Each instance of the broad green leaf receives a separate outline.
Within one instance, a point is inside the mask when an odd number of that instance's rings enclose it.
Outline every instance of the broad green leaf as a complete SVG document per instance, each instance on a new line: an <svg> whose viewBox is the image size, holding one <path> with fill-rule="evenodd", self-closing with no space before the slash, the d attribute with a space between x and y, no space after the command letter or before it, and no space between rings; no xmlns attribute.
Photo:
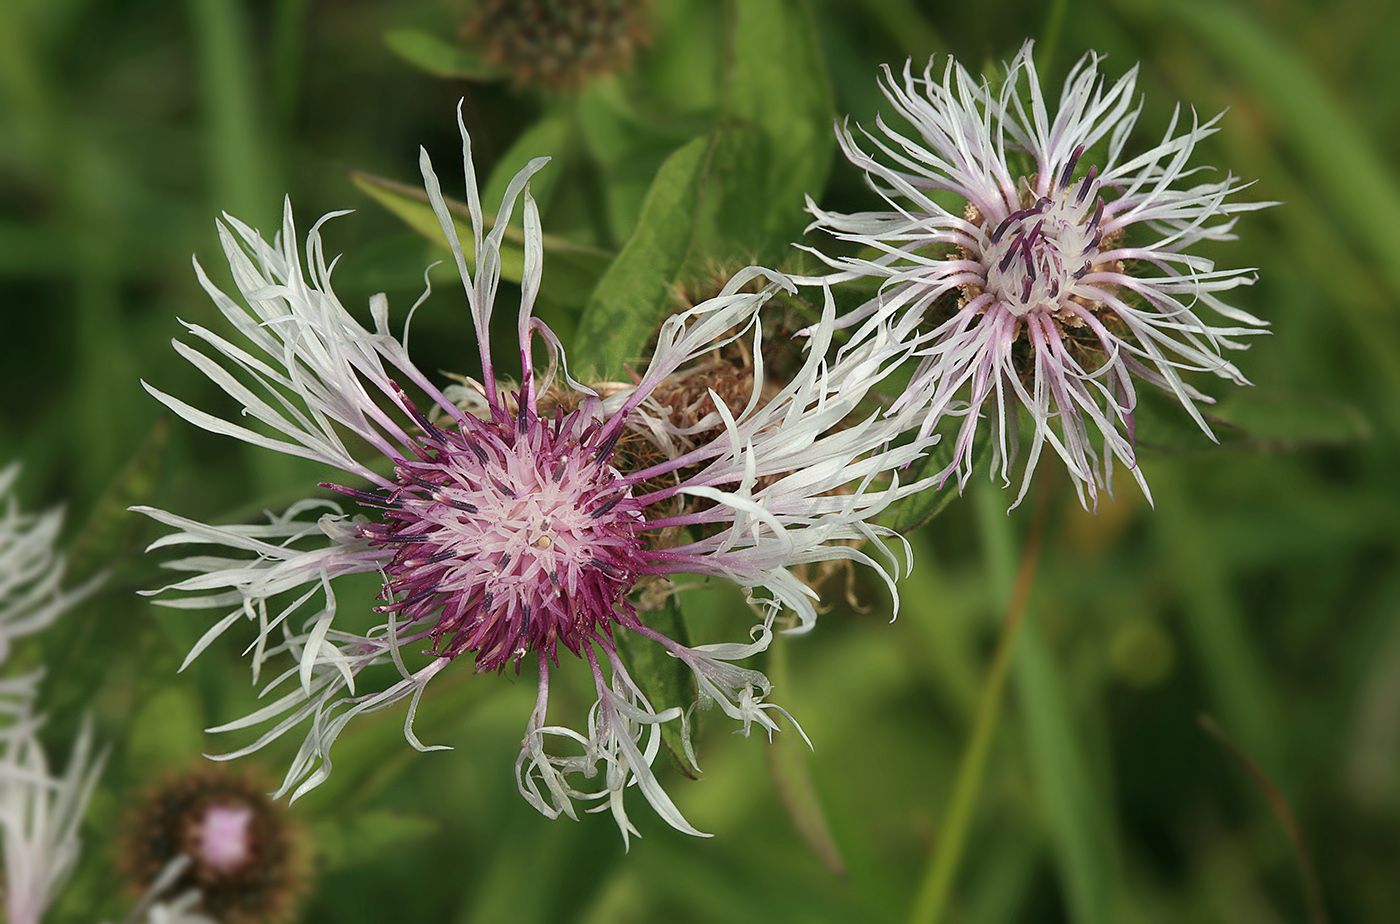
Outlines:
<svg viewBox="0 0 1400 924"><path fill-rule="evenodd" d="M592 371L599 378L619 377L625 365L638 361L649 338L671 306L675 287L697 242L696 214L699 207L716 138L712 135L694 139L669 156L658 172L645 201L635 232L597 285L585 309L575 337L572 361L578 372Z"/></svg>
<svg viewBox="0 0 1400 924"><path fill-rule="evenodd" d="M1248 448L1264 450L1292 450L1310 447L1346 445L1366 440L1371 436L1371 426L1359 409L1342 401L1322 396L1268 389L1249 388L1236 390L1217 405L1210 416L1235 429L1233 434L1219 434L1225 442L1230 435Z"/></svg>
<svg viewBox="0 0 1400 924"><path fill-rule="evenodd" d="M590 156L602 175L602 192L607 215L607 226L615 240L626 240L635 229L654 177L671 152L691 138L690 133L678 134L675 125L662 126L638 111L625 91L626 85L614 79L600 79L589 84L579 95L578 108L580 129Z"/></svg>
<svg viewBox="0 0 1400 924"><path fill-rule="evenodd" d="M504 79L505 73L489 63L476 51L461 47L423 31L410 28L389 30L384 36L386 46L406 62L429 74L443 78L479 81L492 81Z"/></svg>
<svg viewBox="0 0 1400 924"><path fill-rule="evenodd" d="M394 851L430 836L442 829L443 819L380 809L345 813L331 813L312 825L312 838L325 869L332 870L376 862Z"/></svg>
<svg viewBox="0 0 1400 924"><path fill-rule="evenodd" d="M696 702L697 693L692 672L682 661L669 655L661 645L631 633L619 632L614 635L632 676L657 711L677 705L684 711ZM638 613L646 625L682 645L690 646L689 635L675 594L668 596L659 608ZM663 741L681 772L692 779L698 778L698 771L687 759L682 722L674 721L662 725ZM697 721L697 716L692 714L690 721Z"/></svg>
<svg viewBox="0 0 1400 924"><path fill-rule="evenodd" d="M713 201L717 208L711 219L720 238L747 258L765 261L780 259L805 226L804 195L819 196L825 183L834 150L832 93L808 6L800 0L744 0L731 4L731 68L726 97L725 132L716 155L715 175L723 193Z"/></svg>
<svg viewBox="0 0 1400 924"><path fill-rule="evenodd" d="M564 239L545 234L543 238L545 265L541 296L561 305L575 307L583 305L608 266L609 256L606 252L576 245ZM352 170L351 177L354 184L396 215L412 228L437 245L446 248L447 243L424 190ZM504 237L501 250L501 278L518 284L522 278L524 263L524 231L511 226ZM466 221L468 213L465 203L447 198L448 209L454 214L454 223L470 267L474 259L472 231ZM484 213L484 223L489 229L495 217Z"/></svg>
<svg viewBox="0 0 1400 924"><path fill-rule="evenodd" d="M781 257L804 225L803 194L820 192L831 160L831 97L813 28L804 5L796 0L749 0L732 5L731 66L722 129L684 145L664 161L644 200L633 234L589 301L575 341L574 364L614 378L627 363L639 361L645 344L669 308L675 287L710 264L736 264Z"/></svg>

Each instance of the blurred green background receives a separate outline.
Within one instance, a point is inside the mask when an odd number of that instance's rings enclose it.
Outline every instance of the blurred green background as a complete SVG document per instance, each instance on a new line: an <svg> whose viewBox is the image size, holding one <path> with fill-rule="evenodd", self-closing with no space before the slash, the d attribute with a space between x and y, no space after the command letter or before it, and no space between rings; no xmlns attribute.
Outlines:
<svg viewBox="0 0 1400 924"><path fill-rule="evenodd" d="M1206 116L1228 107L1221 131L1198 150L1198 160L1259 181L1248 195L1286 204L1241 219L1238 240L1210 251L1225 266L1258 266L1260 281L1232 301L1273 324L1237 362L1257 386L1248 397L1207 381L1232 421L1215 449L1180 416L1142 433L1155 510L1121 477L1117 501L1085 515L1055 462L1045 463L1045 539L946 921L1295 923L1310 920L1305 873L1255 766L1295 814L1333 922L1400 921L1400 585L1396 434L1400 424L1400 6L1375 0L1248 0L945 4L912 0L655 0L646 45L630 69L561 94L499 81L462 35L466 1L0 0L0 461L24 460L23 505L65 502L74 572L111 571L103 592L28 650L50 666L44 693L56 755L88 710L114 754L90 814L80 873L50 920L120 919L126 909L110 843L134 797L165 771L247 739L205 737L198 729L243 715L253 700L236 645L218 645L182 675L174 671L205 622L135 596L160 582L158 563L139 554L157 531L121 510L140 502L223 523L303 497L326 473L168 421L137 379L217 412L231 405L167 346L183 321L219 324L188 263L191 253L225 279L212 219L223 209L271 232L289 194L303 232L323 211L357 208L326 231L341 300L356 311L383 290L400 321L439 251L353 184L352 169L417 185L417 146L426 145L451 196L462 194L453 106L463 97L481 174L545 152L557 157L536 182L547 233L610 255L628 243L655 172L671 152L717 126L759 119L778 147L801 142L801 170L749 177L775 198L753 225L732 219L681 275L698 286L702 263L782 259L803 225L802 190L840 210L876 207L859 174L833 150L830 114L874 123L877 64L951 53L975 72L1008 60L1029 36L1051 94L1077 57L1094 48L1111 78L1141 61L1139 145L1156 141L1179 100ZM645 836L626 855L610 818L547 822L516 796L510 770L534 695L531 681L448 671L420 712L418 735L456 750L422 755L404 745L398 712L359 722L338 743L333 779L292 809L318 843L317 871L304 921L851 922L904 920L944 830L952 791L1036 505L1002 516L1009 498L982 478L913 539L917 565L893 625L885 592L862 574L807 637L780 640L766 667L814 744L736 738L719 722L703 731L699 783L665 769L668 789L707 841L674 833L634 798L632 815ZM475 350L460 293L439 272L437 292L414 322L419 367L473 373ZM589 293L587 272L553 274L547 259L543 311L567 342ZM735 598L717 589L688 604L713 641L737 637L747 620ZM558 709L578 715L588 701L584 672L564 670ZM734 79L773 67L771 99L733 99ZM283 746L248 761L279 777L291 752ZM1212 716L1235 750L1204 730L1199 717Z"/></svg>

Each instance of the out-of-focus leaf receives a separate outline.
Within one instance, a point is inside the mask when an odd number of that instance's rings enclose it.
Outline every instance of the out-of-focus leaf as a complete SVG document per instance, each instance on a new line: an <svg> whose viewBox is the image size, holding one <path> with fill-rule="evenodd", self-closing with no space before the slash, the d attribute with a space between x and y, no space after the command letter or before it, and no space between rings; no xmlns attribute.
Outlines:
<svg viewBox="0 0 1400 924"><path fill-rule="evenodd" d="M205 723L198 699L182 682L163 688L144 703L133 718L125 739L125 760L128 773L132 778L149 778L163 770L183 767L196 761L208 748L203 730Z"/></svg>
<svg viewBox="0 0 1400 924"><path fill-rule="evenodd" d="M794 728L773 737L767 749L768 764L780 801L797 831L822 863L835 875L845 877L846 867L812 777L808 760L810 750L806 741ZM784 639L778 638L769 650L768 677L777 689L789 687L786 662L787 648Z"/></svg>
<svg viewBox="0 0 1400 924"><path fill-rule="evenodd" d="M493 208L503 200L510 182L532 159L541 156L559 158L565 154L569 144L572 127L572 114L569 106L557 105L546 110L540 119L524 131L495 164L481 194L483 204ZM530 190L541 212L545 212L562 173L561 165L556 160L550 167L534 174L530 181Z"/></svg>
<svg viewBox="0 0 1400 924"><path fill-rule="evenodd" d="M1238 388L1215 406L1199 405L1220 446L1253 451L1272 452L1353 444L1370 438L1372 428L1363 414L1352 405L1328 397L1274 389ZM1141 447L1172 452L1195 452L1214 448L1214 444L1171 397L1150 388L1140 389L1136 412L1136 438Z"/></svg>
<svg viewBox="0 0 1400 924"><path fill-rule="evenodd" d="M750 259L764 261L781 258L807 222L803 209L805 194L819 195L826 182L834 147L832 93L807 5L798 0L740 0L731 4L731 68L726 100L726 131L716 152L714 172L723 192L709 202L714 210L710 217L721 240Z"/></svg>
<svg viewBox="0 0 1400 924"><path fill-rule="evenodd" d="M73 263L74 256L68 250L67 243L62 234L55 230L31 223L21 223L7 220L0 222L0 278L15 277L33 277L39 275L54 274L69 270Z"/></svg>
<svg viewBox="0 0 1400 924"><path fill-rule="evenodd" d="M383 38L387 47L406 62L427 73L442 78L478 81L492 81L504 79L505 73L484 60L478 52L458 46L421 30L409 28L389 30Z"/></svg>
<svg viewBox="0 0 1400 924"><path fill-rule="evenodd" d="M372 863L392 852L432 835L442 828L442 819L387 810L370 810L345 813L332 813L312 825L312 838L327 870Z"/></svg>
<svg viewBox="0 0 1400 924"><path fill-rule="evenodd" d="M1038 868L1042 862L1044 846L1040 839L1027 829L989 832L996 840L985 845L982 852L985 861L968 870L969 880L962 892L959 903L963 912L963 919L981 924L1010 924L1023 920L1026 898L1036 885Z"/></svg>
<svg viewBox="0 0 1400 924"><path fill-rule="evenodd" d="M251 15L245 4L229 0L196 0L189 5L195 61L200 65L201 111L205 117L204 131L213 189L218 205L257 226L266 226L275 214L279 192L286 187L277 175L273 141L263 123L257 80L252 63L255 58L249 20Z"/></svg>
<svg viewBox="0 0 1400 924"><path fill-rule="evenodd" d="M1370 424L1359 409L1344 402L1322 396L1274 390L1252 388L1235 391L1217 405L1210 416L1233 428L1236 438L1249 448L1264 450L1291 450L1312 447L1345 445L1367 440L1371 434Z"/></svg>
<svg viewBox="0 0 1400 924"><path fill-rule="evenodd" d="M637 360L658 322L671 303L673 290L694 247L697 230L696 217L716 139L712 135L692 140L671 155L662 166L652 184L633 235L598 284L581 318L574 342L573 363L580 371L590 369L601 378L616 377L627 363Z"/></svg>
<svg viewBox="0 0 1400 924"><path fill-rule="evenodd" d="M480 868L476 869L477 885L463 892L459 911L440 920L454 924L546 924L577 920L582 907L587 907L594 891L624 856L621 846L598 849L598 841L588 841L588 824L558 824L536 820L531 824L493 833L491 847ZM520 863L519 857L530 857L529 863Z"/></svg>
<svg viewBox="0 0 1400 924"><path fill-rule="evenodd" d="M658 710L678 705L684 712L695 702L697 695L693 676L690 670L682 661L669 655L660 645L642 637L624 632L615 635L619 647L626 658L631 674L651 703ZM639 613L639 617L650 627L682 645L689 646L689 634L675 595L669 595L659 608ZM698 770L687 758L682 725L678 720L661 725L663 741L680 771L692 780L698 777ZM698 723L698 715L691 715L691 721Z"/></svg>
<svg viewBox="0 0 1400 924"><path fill-rule="evenodd" d="M132 550L141 531L149 521L128 511L129 507L150 501L155 495L164 466L170 428L168 416L162 415L153 425L135 454L104 493L72 547L69 560L70 581L75 584L95 573L120 556Z"/></svg>
<svg viewBox="0 0 1400 924"><path fill-rule="evenodd" d="M561 305L575 307L583 305L608 266L610 255L597 249L582 247L552 235L543 235L543 244L546 256L541 296ZM423 190L383 178L352 171L350 176L355 185L386 207L416 231L437 245L448 247L441 228ZM524 231L511 226L504 236L501 249L501 278L518 284L523 276L524 256ZM469 265L474 260L472 231L461 219L468 215L466 204L449 198L447 202ZM484 222L489 229L495 217L484 213Z"/></svg>
<svg viewBox="0 0 1400 924"><path fill-rule="evenodd" d="M1229 726L1235 739L1262 765L1287 770L1284 741L1290 740L1287 722L1275 696L1280 684L1259 646L1254 628L1248 624L1231 577L1231 562L1212 517L1175 466L1158 466L1153 473L1158 547L1156 554L1178 595L1183 626L1202 671L1211 703Z"/></svg>
<svg viewBox="0 0 1400 924"><path fill-rule="evenodd" d="M679 135L674 126L662 126L636 110L619 80L601 79L592 82L581 92L578 102L579 125L590 156L602 174L602 192L610 231L615 240L626 240L636 227L654 178L670 153L689 139L690 134Z"/></svg>

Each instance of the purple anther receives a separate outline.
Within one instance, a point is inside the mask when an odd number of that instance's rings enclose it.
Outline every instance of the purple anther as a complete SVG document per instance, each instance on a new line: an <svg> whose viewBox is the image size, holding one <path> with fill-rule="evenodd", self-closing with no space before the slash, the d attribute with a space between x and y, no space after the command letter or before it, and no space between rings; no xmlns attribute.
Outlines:
<svg viewBox="0 0 1400 924"><path fill-rule="evenodd" d="M1083 154L1085 150L1085 146L1081 144L1074 149L1064 167L1057 187L1060 191L1067 189L1072 175L1079 159Z"/></svg>
<svg viewBox="0 0 1400 924"><path fill-rule="evenodd" d="M1090 169L1083 179L1078 193L1076 197L1076 206L1081 205L1095 184L1097 173L1097 165L1091 165Z"/></svg>

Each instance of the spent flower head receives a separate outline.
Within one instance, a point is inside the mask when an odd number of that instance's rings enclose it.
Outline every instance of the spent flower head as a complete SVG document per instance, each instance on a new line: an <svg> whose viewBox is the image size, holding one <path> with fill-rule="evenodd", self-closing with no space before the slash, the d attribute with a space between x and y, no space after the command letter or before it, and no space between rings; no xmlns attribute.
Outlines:
<svg viewBox="0 0 1400 924"><path fill-rule="evenodd" d="M595 801L631 833L622 793L633 782L663 818L680 830L699 834L679 813L652 773L664 722L685 722L690 703L652 703L620 657L615 635L625 630L660 646L695 675L701 702L771 734L782 709L765 700L772 687L761 673L732 664L765 649L780 610L805 629L816 617L811 591L789 568L840 558L870 564L890 585L897 565L870 519L909 490L892 474L918 456L931 440L895 442L909 422L879 414L852 417L868 389L902 358L879 343L831 365L824 359L836 310L830 299L804 363L779 389L762 390L762 368L737 412L716 396L705 419L676 421L658 399L668 378L727 342L759 336L758 309L787 279L756 267L742 272L717 296L664 321L650 363L633 383L599 393L570 379L558 338L532 311L542 278L543 243L539 216L526 184L547 158L531 162L512 182L488 234L466 133L460 119L471 238L461 242L426 151L420 160L424 181L464 283L483 371L481 381L448 395L417 368L389 329L386 299L371 300L374 330L363 328L334 296L317 222L306 239L307 267L302 267L290 209L273 243L230 216L218 229L244 306L198 275L243 342L188 324L207 352L177 342L175 348L237 400L266 431L219 419L147 386L165 404L196 425L270 449L321 462L342 473L326 488L356 503L359 515L326 498L306 499L258 526L212 526L152 508L143 511L177 530L152 546L213 545L228 551L168 563L192 575L170 586L174 605L223 611L189 655L191 659L238 622L254 626L253 667L285 659L264 692L275 691L271 704L219 730L271 724L261 738L227 757L254 751L305 722L310 727L280 791L300 795L327 778L332 742L354 716L410 699L404 734L414 747L427 750L412 731L413 714L428 682L460 656L471 658L478 671L538 670L538 695L515 767L519 792L543 814L575 816L574 800ZM728 579L744 587L762 614L747 643L688 646L648 626L634 592L678 573ZM502 235L523 195L524 257L517 331L520 383L510 387L490 352L488 334L500 280ZM586 663L597 697L583 732L549 722L550 672L569 654ZM365 605L337 603L335 579L360 572L383 578L378 625L363 631ZM631 434L668 449L645 463L627 464L617 448ZM388 669L389 684L362 673L376 664ZM548 354L544 375L535 370L536 343ZM741 291L754 278L767 282L758 293Z"/></svg>
<svg viewBox="0 0 1400 924"><path fill-rule="evenodd" d="M1136 67L1112 84L1098 73L1099 57L1089 53L1070 70L1054 112L1048 106L1026 42L998 88L949 59L939 76L931 60L920 76L907 64L899 77L886 68L881 90L913 133L877 118L878 133L838 126L839 144L889 206L889 211L840 214L809 204L814 226L866 249L852 257L821 256L834 271L820 279L828 284L869 276L879 280L879 292L842 322L878 327L893 317L896 332L917 342L919 365L895 410L923 409L922 432L931 432L944 417L961 418L953 458L941 478L957 473L961 488L973 468L975 436L984 411L993 416L992 467L1009 485L1021 452L1018 442L1022 410L1029 416L1030 434L1017 501L1023 497L1046 444L1062 458L1086 507L1110 484L1115 461L1125 464L1147 493L1134 449L1135 376L1171 393L1209 436L1196 402L1211 402L1182 377L1199 370L1247 385L1224 352L1245 347L1239 336L1256 333L1264 322L1223 302L1217 293L1254 282L1252 270L1221 269L1191 249L1202 242L1230 240L1237 214L1270 205L1233 199L1246 185L1230 174L1214 180L1191 162L1196 145L1216 131L1220 116L1204 121L1176 110L1160 141L1141 150L1129 144L1142 104L1134 99Z"/></svg>
<svg viewBox="0 0 1400 924"><path fill-rule="evenodd" d="M534 86L551 90L575 89L591 79L625 69L648 39L649 0L477 0L463 33L478 45L488 63L505 71L517 86Z"/></svg>

